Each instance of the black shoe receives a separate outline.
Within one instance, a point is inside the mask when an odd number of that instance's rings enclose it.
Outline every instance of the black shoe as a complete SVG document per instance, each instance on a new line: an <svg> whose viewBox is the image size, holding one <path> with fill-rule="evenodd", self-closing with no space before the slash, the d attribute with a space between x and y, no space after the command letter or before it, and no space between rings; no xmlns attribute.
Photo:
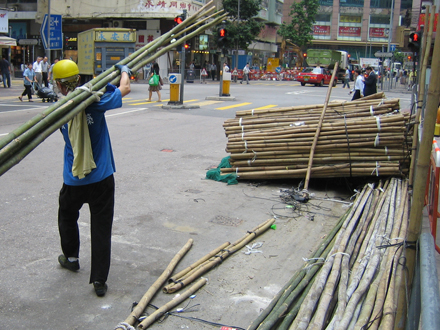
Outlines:
<svg viewBox="0 0 440 330"><path fill-rule="evenodd" d="M102 297L106 294L108 287L106 283L103 283L96 281L94 282L93 283L93 287L94 285L95 292L98 297Z"/></svg>
<svg viewBox="0 0 440 330"><path fill-rule="evenodd" d="M60 255L58 258L58 260L61 266L71 271L76 271L80 269L79 262L78 260L73 262L70 262L64 255Z"/></svg>

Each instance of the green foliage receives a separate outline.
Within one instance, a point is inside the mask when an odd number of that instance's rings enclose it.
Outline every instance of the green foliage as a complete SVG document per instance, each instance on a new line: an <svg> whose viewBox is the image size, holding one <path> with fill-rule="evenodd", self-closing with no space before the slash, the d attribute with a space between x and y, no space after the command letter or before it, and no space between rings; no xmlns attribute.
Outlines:
<svg viewBox="0 0 440 330"><path fill-rule="evenodd" d="M292 19L291 23L287 24L284 21L277 33L282 36L284 40L288 39L293 43L301 47L305 45L313 39L312 30L315 19L319 6L319 0L303 0L299 2L295 2L291 5L291 9L290 15Z"/></svg>
<svg viewBox="0 0 440 330"><path fill-rule="evenodd" d="M238 46L239 49L247 49L250 43L252 43L258 35L263 27L263 23L258 22L255 18L258 14L261 4L261 0L240 0L240 7L239 18L238 15L238 0L223 0L223 7L225 11L229 13L229 16L223 25L227 31L227 36L225 46L228 49L234 49ZM218 32L221 26L217 26L215 36L216 34L216 42L218 37Z"/></svg>
<svg viewBox="0 0 440 330"><path fill-rule="evenodd" d="M395 50L393 54L394 58L394 61L397 62L404 63L405 55L405 54L396 50L396 52Z"/></svg>

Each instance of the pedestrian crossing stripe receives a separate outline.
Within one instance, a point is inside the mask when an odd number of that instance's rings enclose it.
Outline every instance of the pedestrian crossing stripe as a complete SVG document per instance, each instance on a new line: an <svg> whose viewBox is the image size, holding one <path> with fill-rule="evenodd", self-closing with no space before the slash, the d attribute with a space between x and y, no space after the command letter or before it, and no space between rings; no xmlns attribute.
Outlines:
<svg viewBox="0 0 440 330"><path fill-rule="evenodd" d="M197 102L199 103L195 103L192 105L205 106L211 105L219 103L223 103L225 101L211 100L206 100L208 101Z"/></svg>
<svg viewBox="0 0 440 330"><path fill-rule="evenodd" d="M249 109L252 110L259 110L271 108L277 107L277 105L268 105L266 106L265 106L257 108Z"/></svg>
<svg viewBox="0 0 440 330"><path fill-rule="evenodd" d="M244 102L246 103L242 103L228 106L217 108L215 109L218 110L225 110L229 109L243 106L248 105L253 103L250 102Z"/></svg>

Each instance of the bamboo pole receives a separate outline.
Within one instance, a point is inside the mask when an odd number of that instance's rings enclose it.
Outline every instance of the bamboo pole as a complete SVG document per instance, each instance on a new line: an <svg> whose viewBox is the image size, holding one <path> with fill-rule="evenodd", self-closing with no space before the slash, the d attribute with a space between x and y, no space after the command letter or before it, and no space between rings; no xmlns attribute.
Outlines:
<svg viewBox="0 0 440 330"><path fill-rule="evenodd" d="M193 271L191 271L191 275L177 279L163 288L163 293L172 293L186 286L193 281L208 271L215 266L221 263L228 257L240 249L247 244L253 239L266 231L275 221L275 219L269 219L255 228L255 229L249 232L243 237L235 242L229 245L224 251L201 264Z"/></svg>
<svg viewBox="0 0 440 330"><path fill-rule="evenodd" d="M421 230L422 216L422 212L424 205L424 195L426 186L426 182L429 168L431 151L438 106L438 102L440 98L440 74L433 74L430 79L422 136L419 152L415 169L413 196L408 232L408 241L414 241L418 240ZM440 33L437 33L435 39L434 50L432 58L431 68L432 72L440 72ZM414 268L415 252L408 248L407 253L407 264L409 272L409 284L411 287ZM440 19L436 27L440 32ZM403 304L401 300L398 303Z"/></svg>
<svg viewBox="0 0 440 330"><path fill-rule="evenodd" d="M413 141L412 145L413 151L413 156L411 160L410 168L409 181L409 186L412 187L414 178L414 169L417 152L418 149L419 127L422 110L425 96L425 89L426 71L427 63L429 56L427 53L428 43L430 50L432 39L433 19L431 24L429 24L429 17L431 16L434 17L434 13L430 15L430 6L426 6L425 17L425 28L429 26L430 32L428 32L428 38L425 33L423 33L421 46L420 50L420 54L426 55L423 59L423 63L419 78L419 92L416 100L417 108L414 127L413 130ZM421 55L419 55L419 61L422 61ZM426 63L424 62L426 57Z"/></svg>
<svg viewBox="0 0 440 330"><path fill-rule="evenodd" d="M182 248L174 257L169 264L165 270L160 276L147 291L131 313L124 322L133 325L139 318L145 309L147 305L151 300L155 294L165 282L173 271L178 263L188 251L191 247L193 243L193 239L189 239L188 241Z"/></svg>
<svg viewBox="0 0 440 330"><path fill-rule="evenodd" d="M149 327L153 323L171 309L179 304L196 292L199 289L207 283L207 278L201 278L192 286L187 290L177 297L176 297L160 308L154 312L145 319L138 325L139 329L145 329Z"/></svg>
<svg viewBox="0 0 440 330"><path fill-rule="evenodd" d="M67 122L86 107L95 101L95 97L81 90L77 90L71 93L58 103L51 106L43 115L37 116L8 135L0 141L0 145L3 146L0 151L0 175L1 175L20 161L46 138L56 130ZM157 52L146 60L140 62L141 58L132 59L132 55L117 64L138 63L131 68L135 69L144 65L174 47L177 43L181 43L188 38L192 37L210 27L220 22L227 15L224 14L194 31L181 39L175 44L170 45ZM117 70L113 67L89 82L92 91L102 90L109 81L116 83L120 80ZM133 54L147 53L160 46L157 41L152 43L153 47L149 44ZM4 151L3 147L11 143L15 139L16 141ZM59 108L63 111L51 116ZM76 101L71 101L78 96L80 98ZM164 42L164 37L158 39ZM61 117L64 120L56 120ZM52 125L55 121L58 125ZM188 20L187 25L192 20ZM70 113L74 112L73 117ZM196 18L201 15L195 15ZM43 123L39 123L45 119ZM167 38L170 35L166 34ZM68 115L65 114L69 111Z"/></svg>

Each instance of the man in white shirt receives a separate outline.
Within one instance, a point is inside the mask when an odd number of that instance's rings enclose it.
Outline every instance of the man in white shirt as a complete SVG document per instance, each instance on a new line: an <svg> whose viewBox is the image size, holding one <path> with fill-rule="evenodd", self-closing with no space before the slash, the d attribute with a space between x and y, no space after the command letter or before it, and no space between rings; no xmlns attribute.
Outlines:
<svg viewBox="0 0 440 330"><path fill-rule="evenodd" d="M358 69L357 68L354 72L355 76L355 85L353 89L353 90L351 90L349 94L350 94L354 91L355 93L353 96L352 101L357 99L361 98L361 93L364 89L364 80L360 70Z"/></svg>
<svg viewBox="0 0 440 330"><path fill-rule="evenodd" d="M45 87L48 87L48 70L50 66L49 62L47 57L44 57L42 62L40 62L41 67L42 71L42 80Z"/></svg>
<svg viewBox="0 0 440 330"><path fill-rule="evenodd" d="M33 65L34 73L35 71L37 81L40 87L42 87L42 62L42 57L38 56L36 61L35 61Z"/></svg>
<svg viewBox="0 0 440 330"><path fill-rule="evenodd" d="M242 84L245 79L247 82L248 85L249 83L249 71L250 73L249 63L247 63L245 67L243 69L243 77L241 82L239 83Z"/></svg>

